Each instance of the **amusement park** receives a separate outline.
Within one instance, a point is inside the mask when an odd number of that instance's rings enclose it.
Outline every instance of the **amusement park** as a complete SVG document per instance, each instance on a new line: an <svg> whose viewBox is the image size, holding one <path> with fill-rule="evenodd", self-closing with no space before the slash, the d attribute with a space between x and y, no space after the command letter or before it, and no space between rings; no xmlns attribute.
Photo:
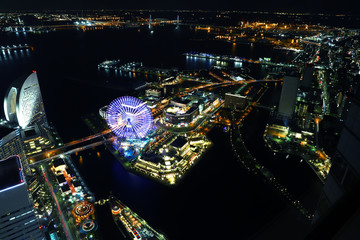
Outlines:
<svg viewBox="0 0 360 240"><path fill-rule="evenodd" d="M33 165L63 156L99 146L104 144L108 149L127 170L167 185L175 185L201 157L212 144L205 135L213 125L213 121L216 112L220 109L224 102L213 95L208 96L203 94L198 96L189 94L192 100L186 98L168 101L168 104L157 103L145 101L132 96L123 96L117 98L99 110L99 115L90 115L83 118L85 122L94 134L59 146L31 156L28 161ZM171 113L171 117L166 111L170 108L180 108L177 112ZM162 109L165 114L160 114L154 119L153 114ZM191 109L190 116L186 109Z"/></svg>
<svg viewBox="0 0 360 240"><path fill-rule="evenodd" d="M204 131L201 126L210 123L211 116L222 106L222 102L217 98L208 99L207 103L198 104L198 99L191 101L185 98L186 106L180 100L174 101L169 101L168 106L161 106L165 109L178 104L186 109L197 109L194 115L185 117L187 111L180 111L175 114L173 118L169 119L166 114L159 115L153 120L153 112L158 111L162 107L149 108L154 102L143 101L137 98L129 96L124 96L116 99L107 106L100 109L100 115L106 120L107 125L103 123L95 127L105 132L108 127L111 131L108 137L113 139L105 144L123 166L130 171L160 182L166 185L174 185L184 176L191 167L211 145L211 142L207 139ZM169 121L177 122L176 127L172 124L168 124ZM92 119L91 122L99 122Z"/></svg>
<svg viewBox="0 0 360 240"><path fill-rule="evenodd" d="M153 129L153 119L152 114L146 103L137 98L129 96L123 96L125 97L120 97L111 102L107 108L106 115L106 120L109 127L116 137L112 143L115 150L122 154L124 158L130 161L134 160L152 140L148 136Z"/></svg>

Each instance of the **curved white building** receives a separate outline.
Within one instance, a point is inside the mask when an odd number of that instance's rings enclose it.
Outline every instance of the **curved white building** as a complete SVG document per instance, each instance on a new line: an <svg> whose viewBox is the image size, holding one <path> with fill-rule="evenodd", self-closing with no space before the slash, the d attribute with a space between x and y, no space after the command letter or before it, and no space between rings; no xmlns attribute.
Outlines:
<svg viewBox="0 0 360 240"><path fill-rule="evenodd" d="M39 84L36 72L35 71L27 77L22 77L15 81L13 83L9 88L5 96L4 101L4 110L7 121L11 124L20 126L21 128L25 128L33 123L46 122L46 117Z"/></svg>

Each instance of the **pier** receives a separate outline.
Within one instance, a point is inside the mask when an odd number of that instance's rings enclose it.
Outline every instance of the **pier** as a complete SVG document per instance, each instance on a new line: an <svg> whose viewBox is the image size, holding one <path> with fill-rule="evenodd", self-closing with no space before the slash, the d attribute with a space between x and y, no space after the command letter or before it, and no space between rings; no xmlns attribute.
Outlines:
<svg viewBox="0 0 360 240"><path fill-rule="evenodd" d="M218 61L238 62L239 63L246 62L256 64L267 65L279 67L295 67L297 66L293 64L281 63L277 63L273 62L263 59L256 60L248 59L236 56L218 55L214 54L202 53L184 53L183 55L187 57L201 58L206 59L210 59Z"/></svg>

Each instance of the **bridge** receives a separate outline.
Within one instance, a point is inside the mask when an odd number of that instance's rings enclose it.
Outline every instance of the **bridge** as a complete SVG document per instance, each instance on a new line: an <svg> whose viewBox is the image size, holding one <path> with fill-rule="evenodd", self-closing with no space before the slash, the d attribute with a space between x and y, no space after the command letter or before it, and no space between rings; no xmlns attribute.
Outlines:
<svg viewBox="0 0 360 240"><path fill-rule="evenodd" d="M88 143L91 140L101 137L103 137L110 132L112 131L108 130L105 130L105 131L88 136L77 140L72 141L56 148L51 149L47 151L44 151L38 154L28 157L28 161L30 166L38 164L61 156L64 155L70 154L82 151L102 145L108 142L112 141L117 137L111 137L99 140L99 141ZM75 147L75 146L81 144L85 144L83 143L87 143L87 144L79 147Z"/></svg>

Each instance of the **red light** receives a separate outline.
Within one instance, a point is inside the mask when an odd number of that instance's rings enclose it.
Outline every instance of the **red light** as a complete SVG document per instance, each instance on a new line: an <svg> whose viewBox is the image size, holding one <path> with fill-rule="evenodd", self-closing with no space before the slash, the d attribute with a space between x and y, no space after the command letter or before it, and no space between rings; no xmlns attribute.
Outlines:
<svg viewBox="0 0 360 240"><path fill-rule="evenodd" d="M36 73L36 70L31 71L34 73Z"/></svg>

